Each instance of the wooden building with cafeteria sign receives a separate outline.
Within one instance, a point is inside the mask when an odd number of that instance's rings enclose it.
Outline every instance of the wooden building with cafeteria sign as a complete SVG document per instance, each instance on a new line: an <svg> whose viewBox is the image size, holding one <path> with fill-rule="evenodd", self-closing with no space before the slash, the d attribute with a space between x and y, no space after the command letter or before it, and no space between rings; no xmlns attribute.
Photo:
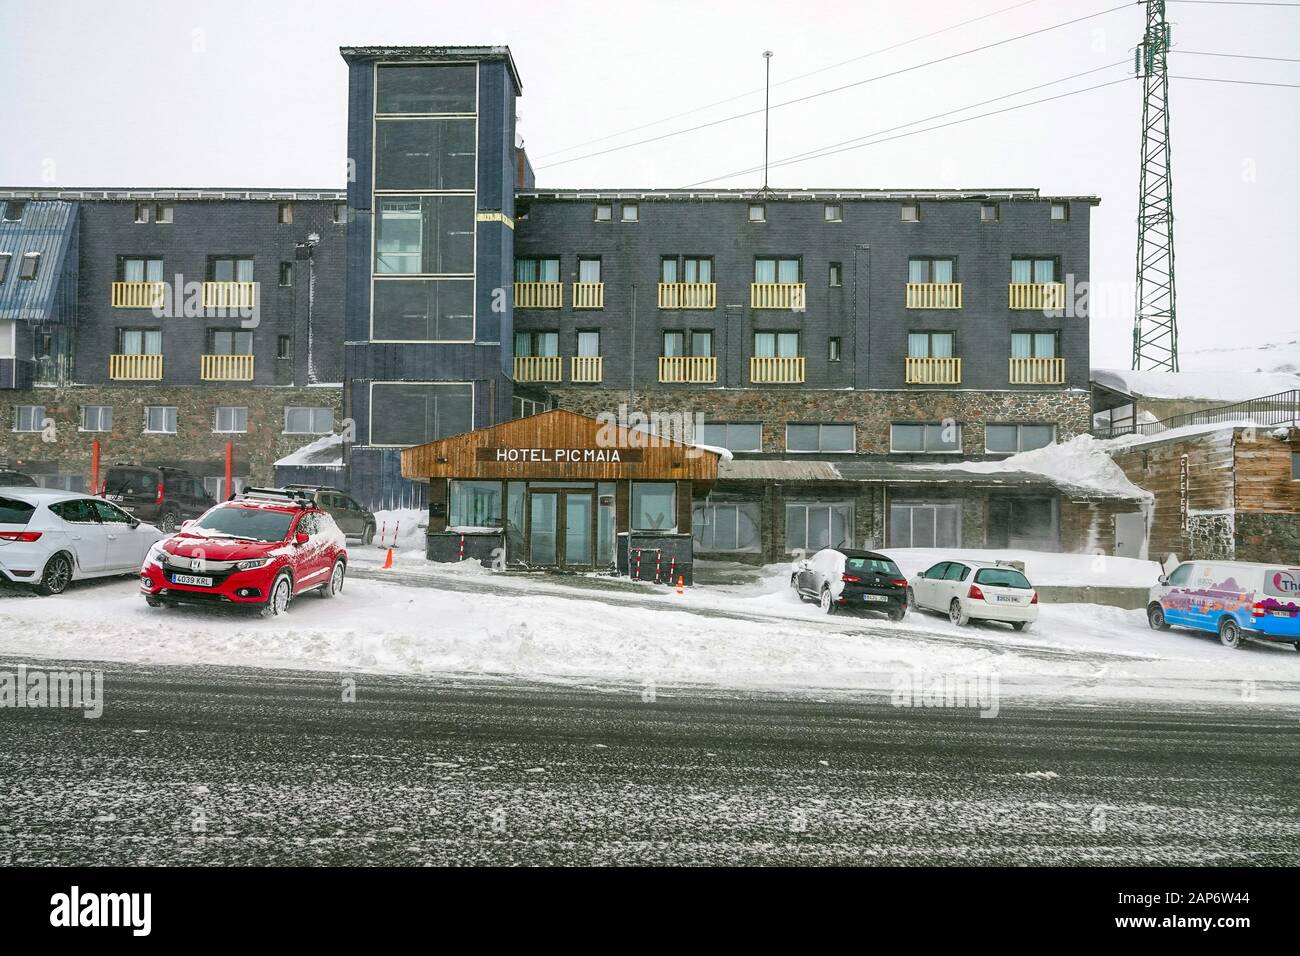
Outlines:
<svg viewBox="0 0 1300 956"><path fill-rule="evenodd" d="M575 571L614 570L641 580L692 581L693 543L691 523L694 499L705 497L716 480L721 452L671 440L565 410L554 410L404 449L401 454L402 477L429 482L428 559L437 561L480 560L502 567L547 568Z"/></svg>

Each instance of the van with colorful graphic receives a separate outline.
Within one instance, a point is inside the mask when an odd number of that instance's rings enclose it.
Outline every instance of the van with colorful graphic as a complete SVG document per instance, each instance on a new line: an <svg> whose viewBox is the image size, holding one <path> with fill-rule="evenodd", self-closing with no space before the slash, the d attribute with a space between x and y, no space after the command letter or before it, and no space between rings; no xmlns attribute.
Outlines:
<svg viewBox="0 0 1300 956"><path fill-rule="evenodd" d="M1300 568L1272 564L1219 561L1189 561L1180 564L1149 591L1148 620L1152 629L1165 630L1172 626L1216 633L1225 646L1237 649L1246 638L1293 644L1300 651Z"/></svg>

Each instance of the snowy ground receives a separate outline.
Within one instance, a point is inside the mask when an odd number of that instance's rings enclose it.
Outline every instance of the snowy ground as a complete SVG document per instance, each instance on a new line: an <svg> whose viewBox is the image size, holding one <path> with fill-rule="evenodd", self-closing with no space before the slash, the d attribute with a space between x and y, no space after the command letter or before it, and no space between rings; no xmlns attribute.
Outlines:
<svg viewBox="0 0 1300 956"><path fill-rule="evenodd" d="M300 598L284 618L274 620L201 608L149 609L130 580L82 583L57 598L36 598L17 588L0 589L0 656L166 663L194 663L425 675L500 676L570 682L586 680L756 688L824 688L851 691L890 688L902 673L997 675L1003 694L1196 700L1300 701L1300 656L1290 648L1254 645L1233 652L1210 636L1148 630L1141 612L1085 605L1045 605L1034 631L1018 634L998 624L959 629L940 616L911 615L901 624L859 614L827 616L789 591L786 569L776 566L743 585L675 590L647 585L489 572L475 564L429 565L417 549L399 549L392 572L378 570L383 550L354 548L353 574L341 599Z"/></svg>

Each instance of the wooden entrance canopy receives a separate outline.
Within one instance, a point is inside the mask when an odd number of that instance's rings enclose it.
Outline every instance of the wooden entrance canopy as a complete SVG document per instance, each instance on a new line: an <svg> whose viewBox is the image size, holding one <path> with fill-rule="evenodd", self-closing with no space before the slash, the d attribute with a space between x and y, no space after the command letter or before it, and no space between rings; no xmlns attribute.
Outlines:
<svg viewBox="0 0 1300 956"><path fill-rule="evenodd" d="M663 438L640 430L632 430L569 411L557 409L401 450L401 475L408 479L441 478L539 480L555 479L691 481L712 483L717 478L719 452Z"/></svg>

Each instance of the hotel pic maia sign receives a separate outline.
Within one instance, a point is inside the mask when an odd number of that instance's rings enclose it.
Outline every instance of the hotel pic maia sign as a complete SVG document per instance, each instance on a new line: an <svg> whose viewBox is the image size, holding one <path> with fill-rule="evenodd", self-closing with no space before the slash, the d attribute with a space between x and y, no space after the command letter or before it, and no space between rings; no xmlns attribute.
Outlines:
<svg viewBox="0 0 1300 956"><path fill-rule="evenodd" d="M475 448L475 461L507 464L616 464L643 461L642 449L625 447L570 448L558 447L525 447L490 446Z"/></svg>

